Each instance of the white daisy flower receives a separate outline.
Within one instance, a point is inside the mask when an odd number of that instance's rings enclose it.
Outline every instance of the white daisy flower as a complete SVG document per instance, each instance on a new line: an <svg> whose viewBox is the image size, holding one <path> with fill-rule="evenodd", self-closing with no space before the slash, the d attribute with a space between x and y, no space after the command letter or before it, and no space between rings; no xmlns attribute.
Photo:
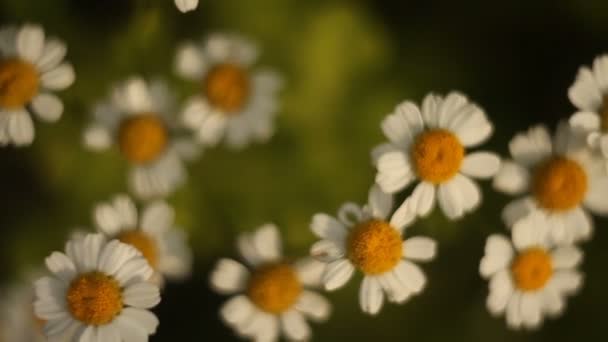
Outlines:
<svg viewBox="0 0 608 342"><path fill-rule="evenodd" d="M153 270L137 250L133 247L115 240L108 242L102 234L90 234L82 239L74 239L67 242L66 253L54 252L46 260L46 264L53 276L40 278L35 284L36 297L35 306L35 314L46 321L44 332L50 341L109 342L132 341L148 341L148 336L155 333L159 322L155 315L148 310L159 303L160 297L158 286L146 281L153 274Z"/></svg>
<svg viewBox="0 0 608 342"><path fill-rule="evenodd" d="M489 295L487 299L487 309L495 316L506 314L507 325L514 329L526 328L530 329L539 328L546 316L557 316L565 310L565 297L576 293L582 284L583 276L577 269L584 255L577 247L570 245L556 245L551 243L547 235L551 229L551 223L541 213L535 213L519 221L514 226L512 232L512 241L502 235L494 234L487 239L484 256L480 264L480 274L489 281Z"/></svg>
<svg viewBox="0 0 608 342"><path fill-rule="evenodd" d="M170 279L180 279L190 275L192 260L192 255L186 241L186 237L183 230L174 226L174 210L165 201L157 201L149 204L142 210L139 218L137 207L127 195L116 195L112 201L100 203L96 206L93 217L98 231L103 234L109 239L116 239L138 249L154 270L159 274Z"/></svg>
<svg viewBox="0 0 608 342"><path fill-rule="evenodd" d="M142 199L147 199L167 196L185 181L186 175L184 160L190 160L196 157L198 152L195 143L186 138L179 136L179 127L174 116L173 98L166 84L161 81L155 81L148 85L142 78L134 77L115 87L111 102L97 105L93 112L93 121L84 132L84 144L92 150L104 150L116 145L123 156L132 166L129 177L129 184L135 194Z"/></svg>
<svg viewBox="0 0 608 342"><path fill-rule="evenodd" d="M591 238L594 223L585 209L597 214L608 215L608 203L605 199L605 195L608 191L608 178L603 171L602 164L592 157L579 134L567 124L561 123L553 140L544 126L531 127L527 132L517 134L510 142L509 147L513 161L504 161L501 169L494 179L494 186L497 190L514 195L526 194L523 197L510 203L503 211L503 219L509 228L520 219L539 209L550 220L551 236L556 243L571 243Z"/></svg>
<svg viewBox="0 0 608 342"><path fill-rule="evenodd" d="M487 140L493 132L493 127L486 117L484 111L458 92L451 92L445 98L432 94L426 95L421 108L409 101L400 104L395 111L384 119L381 125L383 131L389 142L376 147L372 153L377 169L376 182L385 192L396 193L406 188L415 180L421 180L402 205L408 214L408 225L418 216L426 216L431 212L437 202L446 216L451 219L457 219L477 208L481 202L482 195L479 187L470 177L483 179L492 177L499 170L500 160L496 154L489 152L478 152L467 154L465 149L476 146Z"/></svg>
<svg viewBox="0 0 608 342"><path fill-rule="evenodd" d="M198 6L199 0L175 0L175 3L178 9L182 12L187 12L195 10Z"/></svg>
<svg viewBox="0 0 608 342"><path fill-rule="evenodd" d="M402 241L402 234L407 222L407 214L401 208L388 220L393 205L392 196L384 193L377 185L370 190L368 205L361 208L353 203L345 203L338 212L338 220L326 214L317 214L313 217L311 228L315 235L323 239L311 246L311 255L321 261L328 263L322 279L325 289L331 291L342 287L350 280L356 268L365 275L358 294L362 311L371 314L378 314L383 304L385 293L389 302L403 303L413 296L421 293L426 284L426 277L420 268L413 261L430 261L436 256L436 241L426 237L415 237Z"/></svg>
<svg viewBox="0 0 608 342"><path fill-rule="evenodd" d="M282 257L282 248L278 228L272 224L265 224L250 234L242 234L238 240L238 250L250 267L245 266L238 262L230 259L220 259L211 274L211 286L221 294L234 295L220 310L221 318L242 337L258 341L277 341L281 332L289 340L302 341L311 338L311 329L304 318L308 318L314 321L324 321L330 316L331 305L324 297L308 289L319 285L319 279L325 265L310 258L302 259L293 263Z"/></svg>
<svg viewBox="0 0 608 342"><path fill-rule="evenodd" d="M69 87L75 81L75 74L72 65L63 61L67 51L66 45L61 41L53 37L46 38L43 28L38 25L26 24L20 28L12 27L7 27L0 29L0 146L11 144L22 146L31 144L34 140L35 132L30 113L34 113L39 119L48 122L56 122L61 116L64 109L63 102L52 92L63 90Z"/></svg>
<svg viewBox="0 0 608 342"><path fill-rule="evenodd" d="M584 66L580 68L574 83L569 89L568 95L572 103L580 110L572 116L569 123L574 127L583 129L589 133L588 140L589 145L595 150L600 152L606 160L608 169L608 55L603 55L595 58L592 68Z"/></svg>
<svg viewBox="0 0 608 342"><path fill-rule="evenodd" d="M264 142L274 134L274 118L277 107L277 94L281 87L281 80L277 74L269 70L255 70L252 65L257 60L258 52L252 43L240 37L227 35L212 35L200 46L190 43L185 44L178 49L176 60L176 71L181 77L199 83L201 92L190 99L182 114L183 123L196 132L198 140L205 145L212 146L218 144L223 138L230 147L241 148L253 141Z"/></svg>
<svg viewBox="0 0 608 342"><path fill-rule="evenodd" d="M0 293L0 341L7 342L13 341L26 342L42 342L46 341L42 331L45 322L34 315L34 289L31 283L20 283L11 286L5 291Z"/></svg>

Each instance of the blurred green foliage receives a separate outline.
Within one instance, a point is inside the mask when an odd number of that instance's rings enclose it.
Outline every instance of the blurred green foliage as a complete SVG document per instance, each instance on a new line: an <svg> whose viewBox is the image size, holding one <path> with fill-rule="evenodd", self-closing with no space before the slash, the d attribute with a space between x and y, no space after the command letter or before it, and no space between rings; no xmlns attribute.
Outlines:
<svg viewBox="0 0 608 342"><path fill-rule="evenodd" d="M152 341L199 340L228 341L235 337L219 320L216 312L224 299L210 292L206 278L216 258L237 255L233 247L236 234L271 220L281 226L288 255L303 256L314 239L307 226L315 212L334 213L343 201L364 202L374 175L369 156L370 148L383 140L378 122L403 99L419 100L429 91L445 92L458 88L484 107L497 128L494 137L486 147L504 153L510 136L532 124L545 123L551 126L574 111L565 94L579 65L587 64L608 45L608 3L604 1L513 1L509 2L371 1L226 0L201 2L198 11L185 15L178 12L170 0L0 0L0 24L42 23L48 33L63 38L69 45L68 59L76 66L77 82L63 94L67 110L58 125L36 124L37 138L31 148L0 150L2 189L0 224L0 279L7 283L28 268L38 266L47 254L61 247L72 228L91 225L91 208L96 203L126 189L126 165L117 152L91 153L82 148L81 134L93 103L105 96L111 84L134 74L167 77L183 99L193 90L171 73L175 47L182 41L218 31L239 32L256 40L262 49L261 65L279 69L286 79L276 135L270 143L232 152L222 147L206 151L201 159L190 167L190 181L170 199L178 214L177 222L187 230L196 256L195 273L189 282L169 285L158 311L162 326ZM608 299L608 279L603 262L608 260L606 221L597 219L595 239L584 246L586 284L581 294L570 301L565 317L547 322L541 332L515 333L507 330L503 319L492 319L485 309L486 285L476 272L487 234L504 231L499 215L508 198L494 194L485 183L485 202L478 212L452 224L438 212L415 225L407 234L426 234L440 240L439 259L424 267L430 281L425 293L402 306L387 305L378 318L370 318L359 311L356 280L345 289L329 295L336 307L330 322L314 327L315 340L394 341L536 341L607 340L608 336L603 326Z"/></svg>

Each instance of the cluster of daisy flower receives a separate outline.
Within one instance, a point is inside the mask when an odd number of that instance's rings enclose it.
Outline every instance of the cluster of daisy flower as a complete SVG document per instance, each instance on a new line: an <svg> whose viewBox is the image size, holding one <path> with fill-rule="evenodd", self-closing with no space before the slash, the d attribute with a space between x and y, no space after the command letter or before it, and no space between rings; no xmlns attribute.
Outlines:
<svg viewBox="0 0 608 342"><path fill-rule="evenodd" d="M310 229L320 239L311 246L309 256L294 260L283 256L279 228L269 223L238 237L237 248L247 266L232 259L220 259L210 274L211 287L221 294L234 296L220 308L220 317L241 337L258 341L276 341L283 335L289 340L303 341L313 336L307 320L321 322L329 318L332 305L317 290L333 291L345 286L357 271L364 275L358 295L362 312L378 315L385 301L401 304L422 293L428 281L419 264L436 258L438 243L427 236L406 236L406 229L427 216L438 206L448 220L457 220L479 208L483 193L474 179L492 180L495 190L520 197L505 207L502 217L510 237L500 233L488 237L479 269L481 276L489 280L488 310L494 315L505 315L509 328L538 328L546 317L563 313L566 298L580 289L583 279L578 267L584 255L579 245L592 236L593 220L589 213L608 216L608 202L603 198L608 191L608 57L598 57L591 68L582 67L568 95L578 110L567 123L559 123L553 138L545 126L536 126L515 136L509 145L512 160L487 151L471 151L489 139L494 129L483 110L460 92L427 95L420 105L405 100L381 122L381 128L388 141L374 148L371 155L377 173L365 206L349 202L342 205L335 216L319 213L312 217ZM160 303L164 281L182 279L191 273L192 256L183 230L175 226L173 208L164 200L187 180L187 163L197 158L203 149L225 142L228 147L241 148L252 142L262 142L271 138L281 80L273 71L252 68L259 54L254 45L239 36L212 35L201 44L185 43L177 50L175 72L200 88L179 106L167 83L133 76L115 85L95 107L83 137L84 145L95 152L115 148L131 167L127 184L137 201L123 193L95 206L92 214L96 232L74 231L62 252L54 252L44 260L49 273L34 275L34 293L24 286L11 290L2 321L11 324L0 328L8 341L145 341L156 332L160 320L150 310ZM33 143L35 133L30 111L44 121L57 121L65 110L62 101L51 92L66 89L76 80L73 67L65 61L67 46L57 38L47 38L42 27L30 24L0 30L0 122L0 144L21 146ZM182 12L196 8L197 1L175 0ZM403 202L394 204L395 194L406 194Z"/></svg>

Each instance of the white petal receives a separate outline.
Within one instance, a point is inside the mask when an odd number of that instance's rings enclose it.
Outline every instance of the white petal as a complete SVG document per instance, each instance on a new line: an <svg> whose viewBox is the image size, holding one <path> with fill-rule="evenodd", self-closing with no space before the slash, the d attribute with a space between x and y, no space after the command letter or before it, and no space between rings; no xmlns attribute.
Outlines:
<svg viewBox="0 0 608 342"><path fill-rule="evenodd" d="M326 290L331 291L339 288L345 285L349 281L353 274L355 269L353 265L347 260L336 260L328 265L323 275L322 281Z"/></svg>
<svg viewBox="0 0 608 342"><path fill-rule="evenodd" d="M395 303L403 303L410 298L412 292L405 284L401 283L400 279L393 271L388 271L376 277L380 283L381 286L385 292L389 301Z"/></svg>
<svg viewBox="0 0 608 342"><path fill-rule="evenodd" d="M132 320L137 322L148 334L152 334L156 333L157 328L159 324L159 320L151 311L134 308L125 308L123 312L124 315Z"/></svg>
<svg viewBox="0 0 608 342"><path fill-rule="evenodd" d="M391 226L401 232L405 228L410 226L415 221L416 215L416 203L414 198L410 197L405 200L392 216L390 222Z"/></svg>
<svg viewBox="0 0 608 342"><path fill-rule="evenodd" d="M240 295L234 297L230 299L221 307L220 311L220 315L222 319L230 325L240 328L247 322L254 313L255 309L249 299L244 295Z"/></svg>
<svg viewBox="0 0 608 342"><path fill-rule="evenodd" d="M430 93L424 99L422 105L422 115L425 123L428 127L433 128L438 127L439 115L439 109L443 101L443 100L440 96Z"/></svg>
<svg viewBox="0 0 608 342"><path fill-rule="evenodd" d="M130 286L126 288L123 292L123 300L125 304L138 308L142 309L146 309L151 308L157 305L160 301L160 292L158 286L154 284L147 282L142 282Z"/></svg>
<svg viewBox="0 0 608 342"><path fill-rule="evenodd" d="M206 65L205 64L202 52L197 46L191 43L187 43L179 47L176 55L175 64L175 69L178 75L184 78L192 80L196 80L201 78L205 70Z"/></svg>
<svg viewBox="0 0 608 342"><path fill-rule="evenodd" d="M371 155L372 165L377 166L378 161L381 156L386 153L393 152L397 152L401 150L391 143L384 143L379 145L378 145L373 148L370 154Z"/></svg>
<svg viewBox="0 0 608 342"><path fill-rule="evenodd" d="M311 229L315 235L321 238L333 241L339 244L343 242L345 238L347 233L346 229L343 224L329 215L320 213L321 214L314 214L311 225Z"/></svg>
<svg viewBox="0 0 608 342"><path fill-rule="evenodd" d="M206 118L202 124L198 132L197 137L201 143L209 146L213 146L217 145L225 133L228 119L222 114L217 113L213 113Z"/></svg>
<svg viewBox="0 0 608 342"><path fill-rule="evenodd" d="M523 218L527 216L536 209L534 204L530 198L526 197L521 199L515 200L511 202L504 208L501 216L506 225L509 229L518 221Z"/></svg>
<svg viewBox="0 0 608 342"><path fill-rule="evenodd" d="M593 112L576 112L569 120L569 122L572 127L579 128L589 131L596 131L600 129L601 123L601 118L597 113Z"/></svg>
<svg viewBox="0 0 608 342"><path fill-rule="evenodd" d="M320 240L313 244L310 249L310 255L314 258L320 261L328 263L336 260L343 257L345 253L344 246L343 244L338 245L338 244L331 240Z"/></svg>
<svg viewBox="0 0 608 342"><path fill-rule="evenodd" d="M45 72L59 65L65 56L67 52L67 48L65 44L61 41L57 39L51 38L46 41L42 54L40 58L37 62L37 66L40 71Z"/></svg>
<svg viewBox="0 0 608 342"><path fill-rule="evenodd" d="M144 281L148 281L154 272L148 263L143 257L139 256L128 261L124 263L124 265L114 274L114 278L124 287Z"/></svg>
<svg viewBox="0 0 608 342"><path fill-rule="evenodd" d="M72 85L75 79L75 73L73 68L71 64L67 63L63 63L55 68L43 74L41 77L42 86L47 89L52 90L62 90Z"/></svg>
<svg viewBox="0 0 608 342"><path fill-rule="evenodd" d="M553 268L573 268L577 266L581 263L583 258L583 254L581 250L577 247L573 246L559 246L551 253Z"/></svg>
<svg viewBox="0 0 608 342"><path fill-rule="evenodd" d="M557 270L554 274L550 281L550 286L552 286L561 294L571 294L575 293L579 290L583 283L583 276L579 272L571 270Z"/></svg>
<svg viewBox="0 0 608 342"><path fill-rule="evenodd" d="M587 212L580 207L574 209L564 213L549 215L548 218L550 233L552 239L554 243L559 245L575 243L588 240L591 238L593 231L593 221Z"/></svg>
<svg viewBox="0 0 608 342"><path fill-rule="evenodd" d="M602 91L606 91L608 88L608 55L604 54L599 56L594 59L593 64L593 74L596 81L598 85Z"/></svg>
<svg viewBox="0 0 608 342"><path fill-rule="evenodd" d="M34 132L34 128L32 120L29 114L24 111L19 112L15 113L7 114L10 115L8 125L8 132L13 141L16 146L20 146L29 145L33 142L35 133Z"/></svg>
<svg viewBox="0 0 608 342"><path fill-rule="evenodd" d="M532 127L526 132L517 134L511 141L509 145L510 152L512 156L517 163L529 168L533 167L548 157L552 154L553 146L550 136L545 126L540 125Z"/></svg>
<svg viewBox="0 0 608 342"><path fill-rule="evenodd" d="M403 148L408 148L416 137L418 133L423 130L423 123L420 111L414 103L407 101L398 106L395 112L384 119L381 124L382 129L386 137L394 144Z"/></svg>
<svg viewBox="0 0 608 342"><path fill-rule="evenodd" d="M510 240L501 235L494 234L487 238L485 249L485 254L480 263L480 273L482 276L487 278L499 271L506 268L512 260L514 252Z"/></svg>
<svg viewBox="0 0 608 342"><path fill-rule="evenodd" d="M501 271L492 276L489 287L489 294L485 304L492 315L496 316L505 311L508 303L513 293L514 289L512 281L510 278L508 271Z"/></svg>
<svg viewBox="0 0 608 342"><path fill-rule="evenodd" d="M82 260L80 261L82 269L79 271L84 271L84 272L96 270L98 266L102 249L106 244L106 240L104 236L100 234L88 234L84 239L83 243Z"/></svg>
<svg viewBox="0 0 608 342"><path fill-rule="evenodd" d="M342 224L348 227L352 227L362 221L363 217L363 211L356 203L347 202L340 207L338 211L338 218Z"/></svg>
<svg viewBox="0 0 608 342"><path fill-rule="evenodd" d="M428 261L434 259L436 255L437 245L436 241L432 239L425 237L413 237L403 242L403 254L405 258L414 260L423 261Z"/></svg>
<svg viewBox="0 0 608 342"><path fill-rule="evenodd" d="M42 93L34 97L32 101L32 108L34 112L41 120L49 122L54 122L58 120L62 115L64 108L62 101L56 96L48 93Z"/></svg>
<svg viewBox="0 0 608 342"><path fill-rule="evenodd" d="M368 198L368 203L371 209L373 216L377 218L386 219L392 209L393 203L393 196L382 191L380 187L376 185L371 187Z"/></svg>
<svg viewBox="0 0 608 342"><path fill-rule="evenodd" d="M509 301L507 305L506 314L507 323L511 328L516 329L520 329L523 320L521 312L521 292L514 292Z"/></svg>
<svg viewBox="0 0 608 342"><path fill-rule="evenodd" d="M426 277L420 268L415 264L407 260L403 260L396 265L393 271L401 283L408 287L414 294L421 292L424 288L426 284Z"/></svg>
<svg viewBox="0 0 608 342"><path fill-rule="evenodd" d="M324 321L328 319L331 312L331 304L326 298L319 294L314 292L305 290L302 293L296 304L296 309L305 314L316 321Z"/></svg>
<svg viewBox="0 0 608 342"><path fill-rule="evenodd" d="M180 115L180 123L185 127L192 130L198 130L205 121L205 120L212 111L210 104L199 96L193 96L187 100Z"/></svg>
<svg viewBox="0 0 608 342"><path fill-rule="evenodd" d="M127 315L122 314L116 317L112 323L120 332L123 341L142 342L148 342L148 334L144 326L141 325L139 321Z"/></svg>
<svg viewBox="0 0 608 342"><path fill-rule="evenodd" d="M454 220L459 218L463 216L465 212L465 205L463 196L463 192L458 183L453 180L446 183L439 185L437 194L439 205L444 213L449 219Z"/></svg>
<svg viewBox="0 0 608 342"><path fill-rule="evenodd" d="M120 218L123 225L127 227L134 227L137 223L137 209L135 205L131 199L127 195L121 194L114 197L113 202L114 209Z"/></svg>
<svg viewBox="0 0 608 342"><path fill-rule="evenodd" d="M93 150L103 150L107 149L112 145L113 141L112 137L109 131L103 126L94 124L86 128L83 137L83 142L85 146Z"/></svg>
<svg viewBox="0 0 608 342"><path fill-rule="evenodd" d="M130 229L135 227L123 227L122 220L119 215L111 205L107 203L101 203L96 206L94 210L94 220L100 231L108 236L112 237L116 235L124 228Z"/></svg>
<svg viewBox="0 0 608 342"><path fill-rule="evenodd" d="M409 158L402 152L390 152L381 156L378 160L378 172L376 176L376 183L381 187L384 192L390 193L394 193L401 190L407 186L415 177L414 171L412 170Z"/></svg>
<svg viewBox="0 0 608 342"><path fill-rule="evenodd" d="M230 259L220 259L217 263L211 274L210 279L212 287L218 292L225 294L232 294L244 290L245 287L249 278L249 272L242 264Z"/></svg>
<svg viewBox="0 0 608 342"><path fill-rule="evenodd" d="M589 68L585 67L581 67L578 72L575 83L568 89L568 96L571 102L579 109L589 111L597 111L602 104L602 94L593 74Z"/></svg>
<svg viewBox="0 0 608 342"><path fill-rule="evenodd" d="M74 264L65 254L58 252L53 252L50 256L45 259L46 266L50 271L65 282L68 283L73 279L76 274L76 268Z"/></svg>
<svg viewBox="0 0 608 342"><path fill-rule="evenodd" d="M467 155L465 158L462 165L461 172L469 176L476 178L489 178L493 176L497 173L500 168L500 158L496 154L487 152L477 152Z"/></svg>
<svg viewBox="0 0 608 342"><path fill-rule="evenodd" d="M455 120L457 116L461 116L463 112L467 111L467 108L472 106L470 105L467 106L468 100L466 96L456 91L451 91L445 98L439 109L438 118L438 126L441 128L451 128L450 123Z"/></svg>
<svg viewBox="0 0 608 342"><path fill-rule="evenodd" d="M97 329L97 341L102 342L121 342L121 337L117 327L111 324L107 324L109 325L98 326Z"/></svg>
<svg viewBox="0 0 608 342"><path fill-rule="evenodd" d="M112 240L104 247L99 258L98 269L107 274L113 275L127 262L134 258L138 258L140 254L137 249L129 245L122 243L117 240Z"/></svg>
<svg viewBox="0 0 608 342"><path fill-rule="evenodd" d="M148 205L144 210L141 221L142 229L154 236L160 236L170 229L174 221L174 209L167 203L165 201L159 200Z"/></svg>
<svg viewBox="0 0 608 342"><path fill-rule="evenodd" d="M400 224L395 227L404 227L410 224L416 215L422 217L427 216L435 206L436 196L436 189L434 184L422 181L415 188L411 195L406 200L393 216L395 219L398 213L402 215Z"/></svg>
<svg viewBox="0 0 608 342"><path fill-rule="evenodd" d="M373 315L377 314L380 310L382 306L384 296L379 281L374 277L369 276L365 276L362 282L359 292L359 298L361 309L366 313Z"/></svg>
<svg viewBox="0 0 608 342"><path fill-rule="evenodd" d="M562 313L565 308L565 302L563 298L560 294L554 287L552 284L550 284L544 288L541 294L542 305L543 311L547 314L552 316L556 316Z"/></svg>
<svg viewBox="0 0 608 342"><path fill-rule="evenodd" d="M479 206L481 202L481 198L482 194L478 184L472 181L469 177L459 174L454 177L453 181L459 189L461 193L461 197L464 208L464 213L470 212L474 210Z"/></svg>
<svg viewBox="0 0 608 342"><path fill-rule="evenodd" d="M284 331L286 336L290 339L299 341L300 340L305 340L309 338L311 334L311 331L302 314L294 310L291 310L281 315L281 319L282 327Z"/></svg>
<svg viewBox="0 0 608 342"><path fill-rule="evenodd" d="M455 132L461 143L466 147L473 147L479 145L489 139L495 129L486 116L482 109L473 104L470 104L464 107L457 116L456 115L450 124L451 130Z"/></svg>
<svg viewBox="0 0 608 342"><path fill-rule="evenodd" d="M38 25L26 24L21 28L16 37L17 51L19 56L32 63L36 63L42 54L44 47L45 35L43 29Z"/></svg>
<svg viewBox="0 0 608 342"><path fill-rule="evenodd" d="M530 175L527 169L518 164L511 161L502 161L500 168L493 181L493 185L496 190L512 195L520 194L528 189L530 181Z"/></svg>
<svg viewBox="0 0 608 342"><path fill-rule="evenodd" d="M199 0L175 0L175 3L177 7L180 11L185 13L186 12L194 10L197 8Z"/></svg>
<svg viewBox="0 0 608 342"><path fill-rule="evenodd" d="M533 247L541 247L546 245L549 239L548 231L549 232L548 222L546 216L539 212L534 212L516 223L515 224L512 229L512 238L515 248L520 251Z"/></svg>
<svg viewBox="0 0 608 342"><path fill-rule="evenodd" d="M595 214L603 216L608 216L608 202L606 199L606 195L608 192L608 177L602 176L591 179L589 186L589 190L586 197L584 202L585 206L591 210Z"/></svg>
<svg viewBox="0 0 608 342"><path fill-rule="evenodd" d="M542 321L541 304L541 299L539 295L535 293L523 293L521 299L521 312L524 325L528 328L536 328L540 325Z"/></svg>
<svg viewBox="0 0 608 342"><path fill-rule="evenodd" d="M264 261L269 262L274 261L280 258L282 253L282 247L278 229L277 225L271 224L265 224L257 229L253 237L253 242L258 254Z"/></svg>

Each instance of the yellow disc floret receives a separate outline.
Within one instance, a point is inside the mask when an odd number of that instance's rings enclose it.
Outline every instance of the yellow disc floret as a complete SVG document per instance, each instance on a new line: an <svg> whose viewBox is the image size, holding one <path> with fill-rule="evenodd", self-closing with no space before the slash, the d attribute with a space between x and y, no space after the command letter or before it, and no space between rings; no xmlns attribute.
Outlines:
<svg viewBox="0 0 608 342"><path fill-rule="evenodd" d="M247 289L247 295L257 307L266 312L273 314L279 314L291 308L297 301L302 291L302 285L293 267L286 263L277 263L262 266L255 270L249 281Z"/></svg>
<svg viewBox="0 0 608 342"><path fill-rule="evenodd" d="M588 181L586 173L579 163L570 159L563 157L553 157L542 164L535 172L532 187L532 191L540 206L551 211L564 211L575 208L584 200L588 187Z"/></svg>
<svg viewBox="0 0 608 342"><path fill-rule="evenodd" d="M235 64L226 63L214 66L207 74L203 82L203 93L211 105L219 108L227 114L235 113L242 109L249 97L250 89L250 80L247 71L243 68Z"/></svg>
<svg viewBox="0 0 608 342"><path fill-rule="evenodd" d="M521 253L516 257L511 266L512 277L517 288L523 291L534 291L543 288L549 280L553 273L553 269L551 257L543 248L531 248Z"/></svg>
<svg viewBox="0 0 608 342"><path fill-rule="evenodd" d="M139 164L147 163L156 160L166 148L168 140L168 134L166 126L159 116L153 113L144 113L127 118L120 125L118 138L120 149L125 157L131 162Z"/></svg>
<svg viewBox="0 0 608 342"><path fill-rule="evenodd" d="M365 273L371 275L380 274L393 269L403 256L402 240L401 235L387 222L380 220L369 220L358 225L351 230L347 240L347 254L350 261Z"/></svg>
<svg viewBox="0 0 608 342"><path fill-rule="evenodd" d="M156 241L147 234L142 231L138 229L126 231L118 235L117 239L122 242L128 244L132 246L142 253L143 256L148 262L152 268L157 268L158 264L159 255L158 247Z"/></svg>
<svg viewBox="0 0 608 342"><path fill-rule="evenodd" d="M66 301L69 310L74 318L88 325L104 325L113 321L123 308L122 291L117 281L112 277L99 272L92 272L81 275L73 280L67 292Z"/></svg>
<svg viewBox="0 0 608 342"><path fill-rule="evenodd" d="M38 92L40 79L35 66L28 62L17 59L9 59L0 61L0 107L10 109L22 108L29 103Z"/></svg>
<svg viewBox="0 0 608 342"><path fill-rule="evenodd" d="M411 152L411 158L418 176L423 180L436 184L439 184L449 180L457 174L460 169L465 153L464 148L459 139L452 133L446 130L440 129L433 129L420 134L413 145Z"/></svg>

